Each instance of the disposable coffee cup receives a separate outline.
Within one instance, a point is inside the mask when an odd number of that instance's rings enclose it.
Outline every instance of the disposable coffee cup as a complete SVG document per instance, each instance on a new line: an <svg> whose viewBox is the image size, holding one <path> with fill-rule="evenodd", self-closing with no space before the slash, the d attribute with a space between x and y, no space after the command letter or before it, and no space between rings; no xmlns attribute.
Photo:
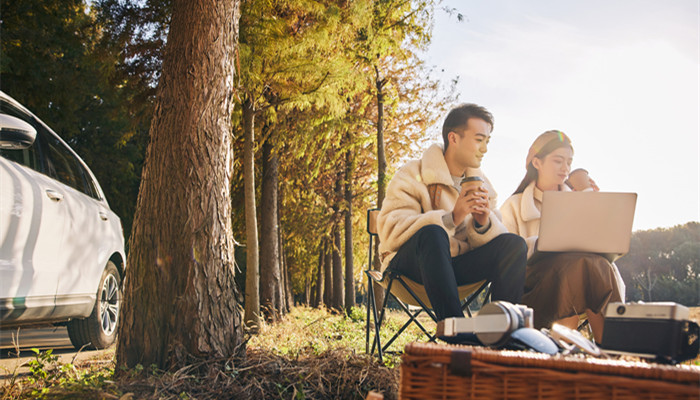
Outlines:
<svg viewBox="0 0 700 400"><path fill-rule="evenodd" d="M588 172L584 169L580 168L571 172L566 182L567 185L572 189L576 191L581 191L592 190L592 188Z"/></svg>
<svg viewBox="0 0 700 400"><path fill-rule="evenodd" d="M463 178L460 184L461 184L462 188L464 188L466 184L467 186L467 194L471 191L476 190L482 185L484 181L483 180L480 176L468 176Z"/></svg>

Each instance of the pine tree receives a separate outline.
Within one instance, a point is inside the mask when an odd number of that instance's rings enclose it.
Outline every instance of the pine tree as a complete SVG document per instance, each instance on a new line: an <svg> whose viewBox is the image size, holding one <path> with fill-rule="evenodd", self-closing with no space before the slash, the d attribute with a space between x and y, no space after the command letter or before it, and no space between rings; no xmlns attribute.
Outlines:
<svg viewBox="0 0 700 400"><path fill-rule="evenodd" d="M281 128L278 123L295 110L309 109L311 105L324 107L326 113L342 112L343 100L339 95L339 88L352 70L347 59L343 57L342 45L345 40L335 40L355 33L347 22L357 18L351 3L340 1L285 1L272 3L261 1L251 1L244 4L241 26L241 63L243 72L240 81L245 113L252 113L267 126L271 136L263 134L256 144L268 147L269 152L263 162L268 163L268 172L262 176L264 190L262 201L271 205L262 214L280 212L273 210L275 202L265 199L266 195L277 197L277 183L264 181L278 176L276 159L281 151L280 144L294 139L292 133ZM280 253L274 248L280 245L273 240L278 234L276 224L262 224L260 235L263 248L259 250L254 248L255 239L251 237L247 242L247 253L260 252L260 304L274 317L283 304L276 299L277 286L281 284ZM259 313L253 291L256 285L252 282L247 282L246 320L254 325ZM248 226L254 225L255 217L252 175L246 182L246 204L251 205L246 212ZM256 279L255 255L248 257L246 280ZM255 125L248 124L244 135L248 141L254 138ZM245 163L251 163L254 159L248 151L256 146L248 145L246 149ZM244 168L253 175L254 168L248 165Z"/></svg>
<svg viewBox="0 0 700 400"><path fill-rule="evenodd" d="M195 3L185 0L174 0L171 26L165 51L149 145L138 200L133 232L129 242L129 252L120 330L116 355L118 365L130 367L140 364L166 369L185 365L194 357L231 357L241 352L243 333L237 303L234 279L230 186L233 169L233 155L231 151L231 122L235 69L234 57L237 46L238 1L205 0Z"/></svg>

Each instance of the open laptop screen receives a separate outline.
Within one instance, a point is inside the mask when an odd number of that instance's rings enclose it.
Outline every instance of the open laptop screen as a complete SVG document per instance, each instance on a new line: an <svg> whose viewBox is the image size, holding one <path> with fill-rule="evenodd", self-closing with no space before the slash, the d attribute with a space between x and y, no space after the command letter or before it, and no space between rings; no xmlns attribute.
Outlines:
<svg viewBox="0 0 700 400"><path fill-rule="evenodd" d="M637 197L637 193L593 192L573 192L547 191L543 194L543 199L539 235L536 250L540 252L587 252L603 254L609 259L614 259L626 254L629 250L633 221Z"/></svg>

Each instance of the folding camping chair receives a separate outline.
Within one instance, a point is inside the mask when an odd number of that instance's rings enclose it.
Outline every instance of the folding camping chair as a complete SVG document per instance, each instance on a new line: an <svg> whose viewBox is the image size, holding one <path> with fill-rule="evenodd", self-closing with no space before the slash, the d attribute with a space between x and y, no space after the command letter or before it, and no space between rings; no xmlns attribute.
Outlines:
<svg viewBox="0 0 700 400"><path fill-rule="evenodd" d="M383 355L395 340L413 323L434 343L436 336L430 333L417 318L424 311L433 321L438 322L432 309L424 286L392 270L388 270L384 273L372 269L373 263L373 248L374 238L378 235L376 222L380 209L369 209L367 213L367 230L370 239L369 246L368 268L365 272L368 278L367 294L366 353L373 354L376 347L379 359L383 362ZM381 344L380 332L384 319L388 301L390 297L395 299L401 308L407 314L408 319L384 345ZM471 311L469 307L478 297L489 284L487 280L457 287L460 298L465 299L461 308L471 317ZM374 290L374 283L378 284L383 288L384 300L379 310L377 309L376 298ZM374 336L370 350L370 321L372 317L374 321Z"/></svg>

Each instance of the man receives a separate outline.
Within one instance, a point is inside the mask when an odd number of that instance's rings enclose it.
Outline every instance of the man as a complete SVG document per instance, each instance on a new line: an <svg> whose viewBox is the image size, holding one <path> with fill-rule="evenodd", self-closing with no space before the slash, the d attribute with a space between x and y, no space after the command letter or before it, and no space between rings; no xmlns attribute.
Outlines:
<svg viewBox="0 0 700 400"><path fill-rule="evenodd" d="M379 250L383 269L390 268L424 285L438 321L450 317L463 317L457 286L487 280L492 281L492 299L519 303L523 293L527 248L522 238L507 231L496 212L496 195L490 183L479 169L487 148L493 126L493 116L486 109L474 104L463 104L451 110L444 121L442 134L444 147L434 144L426 150L421 160L411 161L398 170L388 186L387 194L378 218ZM485 181L478 190L467 191L467 187L462 188L460 182L464 176L481 176Z"/></svg>

